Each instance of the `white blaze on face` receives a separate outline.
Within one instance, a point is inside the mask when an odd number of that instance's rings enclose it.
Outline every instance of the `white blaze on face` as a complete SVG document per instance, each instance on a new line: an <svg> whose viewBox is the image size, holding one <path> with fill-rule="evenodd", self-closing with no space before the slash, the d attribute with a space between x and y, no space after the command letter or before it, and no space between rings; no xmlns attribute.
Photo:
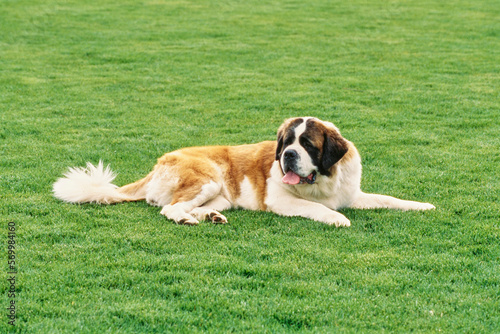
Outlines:
<svg viewBox="0 0 500 334"><path fill-rule="evenodd" d="M284 148L283 153L281 157L281 164L285 177L283 178L283 182L289 184L297 184L300 182L300 178L306 178L310 176L313 172L317 170L316 166L313 165L311 157L309 155L302 145L300 145L299 139L302 134L306 131L308 118L303 118L304 121L296 127L294 131L295 135L295 139L292 144ZM287 151L293 151L297 152L296 170L290 171L284 170L285 166L285 156Z"/></svg>

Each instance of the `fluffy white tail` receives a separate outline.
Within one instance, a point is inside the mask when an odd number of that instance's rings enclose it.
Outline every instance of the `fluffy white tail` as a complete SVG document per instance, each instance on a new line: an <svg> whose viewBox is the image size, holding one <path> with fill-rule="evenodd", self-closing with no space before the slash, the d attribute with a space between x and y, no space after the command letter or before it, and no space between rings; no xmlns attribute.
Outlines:
<svg viewBox="0 0 500 334"><path fill-rule="evenodd" d="M53 188L54 196L66 202L75 203L84 203L91 202L105 204L109 204L127 201L133 201L143 199L120 191L118 187L112 183L116 175L110 169L108 165L105 169L101 160L96 167L88 162L86 168L79 167L75 168L70 168L68 172L64 174L64 177L59 179L54 183Z"/></svg>

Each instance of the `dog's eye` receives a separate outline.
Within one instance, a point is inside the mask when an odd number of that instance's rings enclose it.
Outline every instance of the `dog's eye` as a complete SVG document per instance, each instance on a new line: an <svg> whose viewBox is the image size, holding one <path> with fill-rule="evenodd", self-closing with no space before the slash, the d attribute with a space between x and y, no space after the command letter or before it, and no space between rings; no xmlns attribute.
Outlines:
<svg viewBox="0 0 500 334"><path fill-rule="evenodd" d="M292 137L287 137L284 142L284 147L291 145L294 141L295 139Z"/></svg>
<svg viewBox="0 0 500 334"><path fill-rule="evenodd" d="M314 147L314 146L309 140L305 139L301 139L301 143L304 148L309 149L313 149Z"/></svg>

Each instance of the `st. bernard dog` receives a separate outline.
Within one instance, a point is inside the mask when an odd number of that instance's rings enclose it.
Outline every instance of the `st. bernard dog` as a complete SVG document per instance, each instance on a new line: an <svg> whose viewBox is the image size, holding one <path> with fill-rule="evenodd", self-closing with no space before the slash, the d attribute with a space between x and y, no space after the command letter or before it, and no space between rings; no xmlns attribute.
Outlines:
<svg viewBox="0 0 500 334"><path fill-rule="evenodd" d="M66 202L77 203L91 202L105 204L132 201L146 200L149 204L161 207L161 214L179 224L196 225L201 220L210 220L215 223L227 223L227 219L219 212L231 208L240 208L252 210L266 210L285 216L299 216L336 226L350 226L350 221L336 210L342 208L388 208L406 210L426 210L436 208L431 204L405 200L383 195L363 193L360 188L361 174L361 158L354 144L342 137L338 129L332 123L309 117L288 119L279 128L276 141L266 141L255 144L236 146L190 147L165 154L158 161L152 172L142 179L119 188L111 183L115 176L108 167L104 168L101 161L96 167L89 163L86 168L72 168L53 185L54 196Z"/></svg>

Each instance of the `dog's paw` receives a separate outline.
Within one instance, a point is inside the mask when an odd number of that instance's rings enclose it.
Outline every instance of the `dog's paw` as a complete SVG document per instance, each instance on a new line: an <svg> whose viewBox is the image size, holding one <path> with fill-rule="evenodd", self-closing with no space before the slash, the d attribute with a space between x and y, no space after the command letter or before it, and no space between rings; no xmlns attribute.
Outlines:
<svg viewBox="0 0 500 334"><path fill-rule="evenodd" d="M199 223L199 221L193 218L183 218L175 222L178 224L187 225L198 225Z"/></svg>
<svg viewBox="0 0 500 334"><path fill-rule="evenodd" d="M329 225L334 225L337 227L349 227L351 224L349 220L343 215L337 212L334 212L326 217L324 220L325 223Z"/></svg>
<svg viewBox="0 0 500 334"><path fill-rule="evenodd" d="M429 203L416 202L412 202L411 206L408 207L402 210L419 210L417 211L426 210L430 210L435 209L435 206Z"/></svg>
<svg viewBox="0 0 500 334"><path fill-rule="evenodd" d="M216 211L214 211L209 214L209 218L211 219L212 223L217 224L226 224L228 223L227 218L223 215Z"/></svg>
<svg viewBox="0 0 500 334"><path fill-rule="evenodd" d="M220 224L225 224L228 222L225 216L223 215L219 212L215 210L209 208L203 207L199 207L194 209L188 214L201 221L203 220L203 221L207 220L213 222L211 223Z"/></svg>
<svg viewBox="0 0 500 334"><path fill-rule="evenodd" d="M430 210L435 209L437 208L433 205L429 203L420 203L420 204L416 210Z"/></svg>
<svg viewBox="0 0 500 334"><path fill-rule="evenodd" d="M181 207L174 205L167 205L162 208L162 209L160 213L173 221L178 224L191 225L197 225L200 223L199 222L196 218L189 214L184 211Z"/></svg>

